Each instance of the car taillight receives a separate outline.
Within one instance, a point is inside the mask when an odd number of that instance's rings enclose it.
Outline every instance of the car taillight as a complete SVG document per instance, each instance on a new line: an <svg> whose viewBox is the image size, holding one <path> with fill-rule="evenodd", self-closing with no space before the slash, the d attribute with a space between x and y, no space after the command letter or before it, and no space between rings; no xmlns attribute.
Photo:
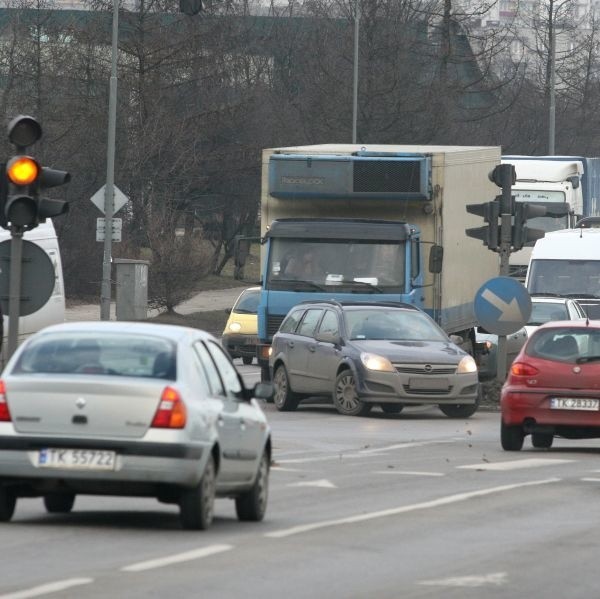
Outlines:
<svg viewBox="0 0 600 599"><path fill-rule="evenodd" d="M530 364L518 362L519 363L514 363L511 367L511 374L518 376L532 376L538 374L539 370Z"/></svg>
<svg viewBox="0 0 600 599"><path fill-rule="evenodd" d="M178 391L170 387L166 387L162 392L160 403L153 420L151 427L160 428L183 428L186 423L186 410L185 405Z"/></svg>
<svg viewBox="0 0 600 599"><path fill-rule="evenodd" d="M11 421L11 418L6 398L5 390L5 386L4 382L0 379L0 421Z"/></svg>

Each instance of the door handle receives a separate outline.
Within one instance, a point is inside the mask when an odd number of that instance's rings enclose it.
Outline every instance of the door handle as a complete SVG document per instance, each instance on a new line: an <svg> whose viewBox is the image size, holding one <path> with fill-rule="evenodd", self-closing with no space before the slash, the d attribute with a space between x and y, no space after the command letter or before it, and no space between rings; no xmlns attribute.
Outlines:
<svg viewBox="0 0 600 599"><path fill-rule="evenodd" d="M294 343L293 341L288 341L288 347L293 348L295 344Z"/></svg>
<svg viewBox="0 0 600 599"><path fill-rule="evenodd" d="M314 345L310 345L309 347L309 351L314 353L316 350L316 346Z"/></svg>

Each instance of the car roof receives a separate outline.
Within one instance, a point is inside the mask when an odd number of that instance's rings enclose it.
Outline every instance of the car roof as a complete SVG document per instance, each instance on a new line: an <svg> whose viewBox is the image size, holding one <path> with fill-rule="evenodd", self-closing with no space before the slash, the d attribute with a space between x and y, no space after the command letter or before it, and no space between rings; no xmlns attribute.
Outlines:
<svg viewBox="0 0 600 599"><path fill-rule="evenodd" d="M600 328L600 320L590 320L582 319L580 320L570 320L550 321L539 326L537 330L553 328L567 328L571 329L576 328L583 328L581 329L590 328Z"/></svg>
<svg viewBox="0 0 600 599"><path fill-rule="evenodd" d="M296 307L310 305L331 305L343 308L363 308L367 307L376 308L392 308L407 309L415 311L419 311L419 309L412 305L400 302L384 301L386 302L376 302L344 300L340 301L334 300L305 300L297 304Z"/></svg>
<svg viewBox="0 0 600 599"><path fill-rule="evenodd" d="M62 332L71 333L85 333L89 332L94 333L127 333L153 335L169 339L176 342L188 335L192 334L204 339L214 339L214 336L205 331L198 329L176 325L148 322L118 321L80 321L62 323L46 327L37 333L37 335L48 333L58 333Z"/></svg>

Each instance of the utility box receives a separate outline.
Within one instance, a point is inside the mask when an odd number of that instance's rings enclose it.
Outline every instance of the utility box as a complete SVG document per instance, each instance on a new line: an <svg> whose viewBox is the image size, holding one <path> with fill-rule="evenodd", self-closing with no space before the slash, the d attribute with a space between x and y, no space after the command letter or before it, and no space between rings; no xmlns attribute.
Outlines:
<svg viewBox="0 0 600 599"><path fill-rule="evenodd" d="M113 261L116 266L116 319L119 321L128 321L143 320L147 318L148 289L148 270L149 262L144 260L122 259L114 259Z"/></svg>

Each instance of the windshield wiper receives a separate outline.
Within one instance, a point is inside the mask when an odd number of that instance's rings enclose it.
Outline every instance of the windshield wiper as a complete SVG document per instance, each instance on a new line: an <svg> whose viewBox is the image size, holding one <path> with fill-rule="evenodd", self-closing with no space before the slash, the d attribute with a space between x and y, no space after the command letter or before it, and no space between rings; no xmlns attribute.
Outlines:
<svg viewBox="0 0 600 599"><path fill-rule="evenodd" d="M591 362L596 361L600 361L600 355L596 355L594 356L590 356L580 357L576 359L576 363L579 364Z"/></svg>
<svg viewBox="0 0 600 599"><path fill-rule="evenodd" d="M530 294L531 297L539 296L558 297L563 297L563 294L559 294L554 292L535 292Z"/></svg>
<svg viewBox="0 0 600 599"><path fill-rule="evenodd" d="M375 291L379 293L384 293L381 288L373 284L367 282L361 281L357 281L351 280L353 281L344 281L341 286L353 286L365 288L369 291Z"/></svg>

